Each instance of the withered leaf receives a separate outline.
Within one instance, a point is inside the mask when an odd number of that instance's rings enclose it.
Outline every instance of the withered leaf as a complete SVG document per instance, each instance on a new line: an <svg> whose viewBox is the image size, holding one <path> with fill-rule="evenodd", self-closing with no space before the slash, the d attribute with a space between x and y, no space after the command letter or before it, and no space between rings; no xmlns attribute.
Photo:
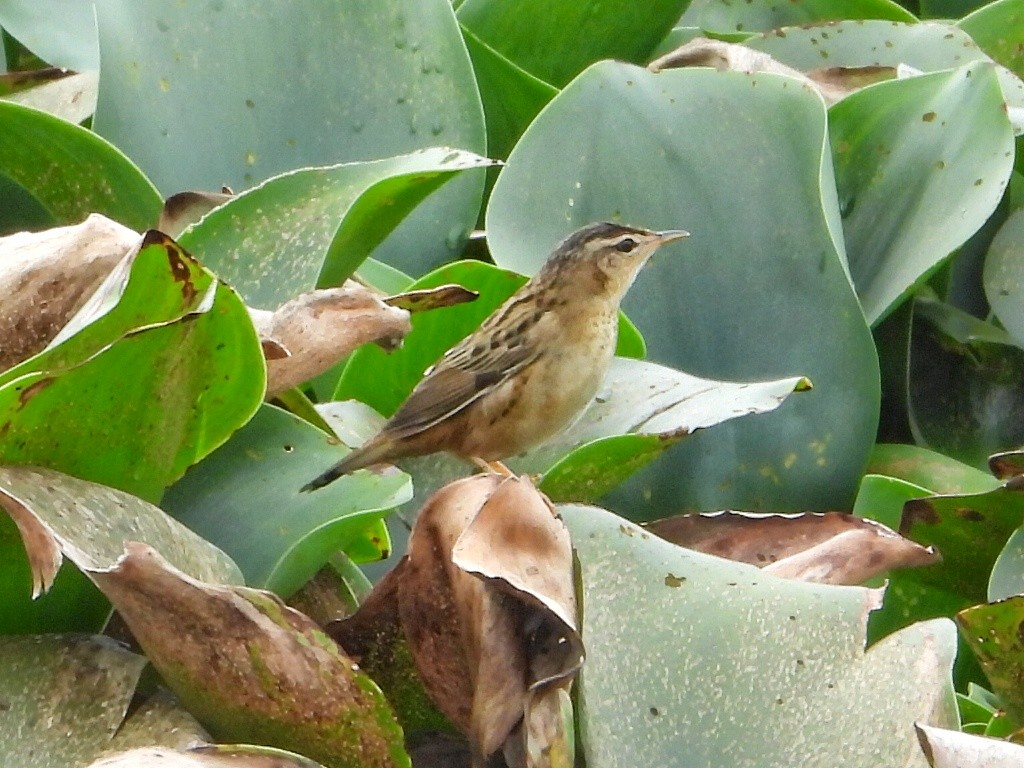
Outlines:
<svg viewBox="0 0 1024 768"><path fill-rule="evenodd" d="M877 522L843 513L760 514L735 512L710 513L683 515L649 523L647 529L664 539L688 548L760 567L778 576L819 583L854 585L892 569L922 566L938 562L940 558L932 548L919 545Z"/></svg>
<svg viewBox="0 0 1024 768"><path fill-rule="evenodd" d="M989 468L993 475L1001 480L1006 480L1019 475L1024 475L1024 450L1016 450L997 453L989 457L988 462Z"/></svg>
<svg viewBox="0 0 1024 768"><path fill-rule="evenodd" d="M479 293L456 284L447 284L433 288L414 290L390 296L383 299L386 304L413 313L453 306L474 301L479 297Z"/></svg>
<svg viewBox="0 0 1024 768"><path fill-rule="evenodd" d="M253 589L209 584L188 577L143 543L128 542L123 558L112 568L86 572L115 605L150 660L186 706L219 740L259 743L294 750L329 765L392 766L409 764L402 747L402 733L379 690L308 617L286 606L275 594Z"/></svg>
<svg viewBox="0 0 1024 768"><path fill-rule="evenodd" d="M103 282L111 271L140 240L137 233L99 214L94 214L78 225L56 228L36 233L24 232L0 238L0 292L4 297L0 305L0 370L5 370L42 350Z"/></svg>
<svg viewBox="0 0 1024 768"><path fill-rule="evenodd" d="M861 67L835 67L816 69L802 72L780 62L770 55L740 44L698 37L651 62L647 68L654 73L665 69L696 66L711 67L721 71L735 71L750 74L761 72L784 75L793 78L817 91L828 105L832 105L850 93L866 85L893 78L897 75L896 68L879 66Z"/></svg>
<svg viewBox="0 0 1024 768"><path fill-rule="evenodd" d="M325 371L364 343L375 342L386 348L395 347L410 329L408 312L388 305L372 291L352 281L347 281L343 287L312 291L298 296L272 312L250 308L250 315L266 349L269 343L273 352L266 355L268 380L267 399L271 398Z"/></svg>

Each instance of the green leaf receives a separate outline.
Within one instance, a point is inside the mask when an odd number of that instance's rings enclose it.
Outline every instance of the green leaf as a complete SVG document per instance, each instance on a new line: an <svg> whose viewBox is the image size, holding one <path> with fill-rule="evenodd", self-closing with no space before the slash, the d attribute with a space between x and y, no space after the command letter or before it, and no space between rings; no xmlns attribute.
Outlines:
<svg viewBox="0 0 1024 768"><path fill-rule="evenodd" d="M912 727L915 720L955 727L956 712L949 672L955 651L955 630L947 619L916 626L864 650L866 616L877 596L864 588L827 586L777 579L755 568L680 548L654 537L633 524L597 508L565 505L558 508L571 532L581 567L583 631L588 657L578 682L578 720L586 764L591 768L618 765L721 765L724 754L730 763L774 767L834 765L838 753L843 766L873 768L919 754Z"/></svg>
<svg viewBox="0 0 1024 768"><path fill-rule="evenodd" d="M1019 77L1024 77L1024 3L1020 0L998 0L984 5L958 21L956 25L962 29L980 46L982 50L996 61L1013 71Z"/></svg>
<svg viewBox="0 0 1024 768"><path fill-rule="evenodd" d="M79 71L99 68L99 53L97 47L95 15L90 5L74 0L5 0L0 7L0 28L14 37L23 45L51 65Z"/></svg>
<svg viewBox="0 0 1024 768"><path fill-rule="evenodd" d="M4 759L10 765L33 767L88 765L109 745L112 736L121 725L146 662L145 657L129 652L111 638L74 635L44 635L19 637L0 637L0 698L5 704L5 715L0 721L0 740L4 745Z"/></svg>
<svg viewBox="0 0 1024 768"><path fill-rule="evenodd" d="M830 112L830 134L835 156L837 183L851 272L867 318L874 325L911 293L949 254L980 228L999 202L1009 180L1014 154L1012 133L992 65L977 63L959 69L880 83L857 92L835 105Z"/></svg>
<svg viewBox="0 0 1024 768"><path fill-rule="evenodd" d="M720 32L744 32L749 33L827 21L850 19L884 19L894 21L914 22L915 18L910 12L891 0L846 0L840 3L833 0L804 0L800 2L780 3L769 0L746 0L742 3L736 3L729 0L692 0L680 22L684 26L699 27L707 31Z"/></svg>
<svg viewBox="0 0 1024 768"><path fill-rule="evenodd" d="M412 493L408 477L400 472L354 474L345 476L316 493L300 494L298 488L344 454L337 441L295 416L266 404L228 443L190 471L168 491L161 505L193 530L228 553L244 572L248 584L287 596L299 588L325 564L333 553L341 549L358 561L378 558L390 549L380 521L389 510L407 500Z"/></svg>
<svg viewBox="0 0 1024 768"><path fill-rule="evenodd" d="M481 294L474 302L412 315L412 330L405 338L402 348L390 353L374 345L366 345L355 352L349 359L334 395L335 400L356 399L371 406L380 413L390 416L405 399L426 370L447 350L478 327L483 320L526 282L525 277L483 262L462 261L439 268L410 285L409 290L431 288L450 283L456 283ZM643 355L644 342L632 325L620 314L618 354Z"/></svg>
<svg viewBox="0 0 1024 768"><path fill-rule="evenodd" d="M86 129L35 109L0 100L0 133L5 139L0 145L0 173L26 190L46 211L55 224L77 223L93 212L98 212L140 231L156 224L162 204L160 196L152 184L124 154L107 141Z"/></svg>
<svg viewBox="0 0 1024 768"><path fill-rule="evenodd" d="M557 89L520 68L482 41L463 25L462 30L474 67L486 117L488 152L493 157L506 158L522 134L546 103L557 93Z"/></svg>
<svg viewBox="0 0 1024 768"><path fill-rule="evenodd" d="M995 602L1024 594L1024 528L1018 528L1010 537L997 558L992 570L988 583L987 598L989 602Z"/></svg>
<svg viewBox="0 0 1024 768"><path fill-rule="evenodd" d="M682 442L616 492L609 503L639 519L658 517L665 509L820 509L849 507L874 436L879 390L876 353L843 265L838 208L829 174L825 111L819 99L785 78L694 69L653 72L606 61L587 70L555 97L524 134L497 181L486 216L491 251L499 265L530 273L538 268L544 255L566 234L591 221L606 219L654 228L687 228L693 235L672 252L660 253L643 271L624 302L624 310L643 332L652 360L711 379L747 381L805 375L816 389L762 418L735 421ZM788 470L800 475L800 484L779 484L775 479Z"/></svg>
<svg viewBox="0 0 1024 768"><path fill-rule="evenodd" d="M994 313L1018 346L1024 346L1024 210L1019 209L1010 214L993 239L984 263L983 280L985 295Z"/></svg>
<svg viewBox="0 0 1024 768"><path fill-rule="evenodd" d="M1012 344L1004 331L941 302L919 299L915 303L915 314L907 385L910 423L915 442L947 454L976 467L987 467L989 454L1019 446L1024 440L1024 351Z"/></svg>
<svg viewBox="0 0 1024 768"><path fill-rule="evenodd" d="M242 0L223 0L202 9L165 0L102 0L96 4L103 67L94 127L135 159L165 195L189 189L217 190L225 184L239 191L292 169L390 157L428 147L443 145L485 153L483 115L470 61L448 0L347 3L319 0L297 4L255 4ZM476 171L453 183L410 216L379 249L378 258L417 275L457 254L478 216L484 174ZM281 232L291 238L301 238L301 232Z"/></svg>
<svg viewBox="0 0 1024 768"><path fill-rule="evenodd" d="M1024 649L1019 628L1024 619L1024 596L1014 596L997 603L971 607L958 614L956 618L965 639L979 660L994 692L999 695L1011 718L1018 727L1024 722Z"/></svg>
<svg viewBox="0 0 1024 768"><path fill-rule="evenodd" d="M93 298L44 351L0 375L0 463L37 464L127 491L153 502L189 466L213 450L252 415L261 400L264 388L262 352L245 306L229 288L214 281L186 252L158 232L144 238L137 253L116 270Z"/></svg>
<svg viewBox="0 0 1024 768"><path fill-rule="evenodd" d="M988 492L999 486L999 481L987 473L942 454L918 446L895 444L880 444L873 447L866 472L900 479L927 489L933 493L951 494L956 493L964 494ZM899 525L890 525L893 529Z"/></svg>
<svg viewBox="0 0 1024 768"><path fill-rule="evenodd" d="M486 167L491 161L473 154L444 148L434 148L388 159L293 171L273 178L212 211L179 238L183 246L203 256L203 263L241 293L251 307L274 309L295 296L318 286L340 285L424 198L464 169Z"/></svg>
<svg viewBox="0 0 1024 768"><path fill-rule="evenodd" d="M601 59L616 59L641 63L675 24L686 5L686 0L653 0L640 4L624 0L613 0L596 6L561 0L521 0L515 4L499 0L467 0L457 9L460 22L482 41L524 70L546 82L558 86L565 84L588 65Z"/></svg>

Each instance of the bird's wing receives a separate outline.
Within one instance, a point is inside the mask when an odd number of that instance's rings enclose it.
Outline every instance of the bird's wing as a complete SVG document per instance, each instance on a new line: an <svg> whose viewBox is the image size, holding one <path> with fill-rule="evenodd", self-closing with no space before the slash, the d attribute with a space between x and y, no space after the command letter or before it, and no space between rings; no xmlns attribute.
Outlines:
<svg viewBox="0 0 1024 768"><path fill-rule="evenodd" d="M539 354L532 344L492 349L480 345L465 344L454 347L416 387L408 398L385 426L383 431L389 438L399 439L419 433L433 426L442 420L460 411L506 381L535 360Z"/></svg>

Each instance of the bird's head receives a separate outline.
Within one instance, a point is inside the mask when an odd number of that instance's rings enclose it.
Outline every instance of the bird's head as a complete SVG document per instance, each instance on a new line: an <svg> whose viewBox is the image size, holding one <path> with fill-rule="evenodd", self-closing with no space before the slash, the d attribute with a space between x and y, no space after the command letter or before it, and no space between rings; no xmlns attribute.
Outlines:
<svg viewBox="0 0 1024 768"><path fill-rule="evenodd" d="M558 245L544 266L538 278L589 292L598 291L609 297L621 299L632 284L641 268L660 246L688 236L688 232L680 230L655 231L606 222L587 225L570 235Z"/></svg>

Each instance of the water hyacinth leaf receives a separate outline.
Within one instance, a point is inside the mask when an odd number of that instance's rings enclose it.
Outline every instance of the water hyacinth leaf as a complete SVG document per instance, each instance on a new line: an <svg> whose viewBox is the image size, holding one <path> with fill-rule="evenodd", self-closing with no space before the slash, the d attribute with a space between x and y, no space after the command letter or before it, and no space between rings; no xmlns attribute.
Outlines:
<svg viewBox="0 0 1024 768"><path fill-rule="evenodd" d="M977 467L986 467L990 454L1020 445L1024 440L1024 409L1021 399L1024 394L1024 351L1014 344L1003 330L941 302L916 299L908 378L908 414L915 441Z"/></svg>
<svg viewBox="0 0 1024 768"><path fill-rule="evenodd" d="M1014 72L1019 78L1024 76L1024 4L1018 0L1003 0L999 2L989 2L958 21L956 25L969 35L993 59Z"/></svg>
<svg viewBox="0 0 1024 768"><path fill-rule="evenodd" d="M594 501L654 459L672 445L692 433L741 416L768 412L780 406L791 394L810 389L810 382L799 377L762 382L722 382L699 378L648 362L618 358L613 362L596 398L578 420L564 431L508 464L522 472L544 472L541 489L556 501Z"/></svg>
<svg viewBox="0 0 1024 768"><path fill-rule="evenodd" d="M412 5L396 0L379 3L338 3L328 0L292 5L255 6L243 0L223 0L201 14L172 0L103 0L96 4L103 69L94 128L133 157L165 195L191 189L219 190L225 184L238 192L292 169L385 158L433 146L451 146L482 154L486 151L483 115L470 61L448 0L425 0ZM377 257L417 275L456 255L477 219L484 174L475 171L451 183L404 221L377 251Z"/></svg>
<svg viewBox="0 0 1024 768"><path fill-rule="evenodd" d="M916 20L910 12L891 0L853 0L839 5L829 0L807 0L803 2L780 4L765 0L749 0L740 5L724 0L692 0L681 19L680 24L703 28L704 31L750 33L841 19L883 19L894 21L912 22Z"/></svg>
<svg viewBox="0 0 1024 768"><path fill-rule="evenodd" d="M867 469L868 474L883 475L913 483L932 493L980 493L993 490L1000 484L992 475L943 454L917 446L896 444L878 444L872 450Z"/></svg>
<svg viewBox="0 0 1024 768"><path fill-rule="evenodd" d="M36 109L0 100L0 131L6 139L0 145L0 173L26 190L42 207L54 224L74 224L97 211L131 228L142 230L156 224L162 202L159 194L153 185L133 163L116 147L91 131Z"/></svg>
<svg viewBox="0 0 1024 768"><path fill-rule="evenodd" d="M198 578L219 583L242 583L241 571L224 553L152 505L132 495L54 471L38 468L9 466L0 468L0 504L16 523L33 569L33 598L49 589L64 556L81 569L99 569L112 567L123 553L124 543L130 540L144 541L167 552L177 567Z"/></svg>
<svg viewBox="0 0 1024 768"><path fill-rule="evenodd" d="M848 97L830 109L830 137L835 156L837 182L850 270L868 320L874 325L891 311L953 251L979 229L996 207L1006 187L1013 164L1013 137L1003 104L1003 96L991 64L979 62L958 69L876 84ZM909 183L917 191L912 195L904 194Z"/></svg>
<svg viewBox="0 0 1024 768"><path fill-rule="evenodd" d="M860 584L891 569L925 566L939 559L935 552L899 536L895 531L875 521L845 513L832 512L783 515L730 512L717 512L670 517L647 524L645 529L677 545L756 566L775 576L819 583L846 585Z"/></svg>
<svg viewBox="0 0 1024 768"><path fill-rule="evenodd" d="M294 296L319 286L340 285L385 238L425 197L463 170L488 166L492 162L472 153L444 148L433 148L382 160L290 171L238 195L212 211L179 238L183 246L203 256L203 263L238 290L250 306L273 310ZM281 232L293 233L282 239Z"/></svg>
<svg viewBox="0 0 1024 768"><path fill-rule="evenodd" d="M987 738L946 728L935 728L920 724L915 725L922 748L929 757L931 768L965 768L970 765L987 768L1015 768L1024 762L1024 746L1005 741L998 738Z"/></svg>
<svg viewBox="0 0 1024 768"><path fill-rule="evenodd" d="M843 264L841 230L826 148L826 116L820 99L782 77L687 69L653 73L624 64L605 62L590 67L554 98L524 134L495 185L487 213L489 243L497 264L528 273L537 271L544 255L567 233L588 222L605 219L652 228L687 228L692 237L648 263L624 301L624 310L642 332L653 360L709 379L747 381L806 375L816 390L784 404L776 413L721 425L680 443L609 496L606 502L637 519L652 519L666 510L737 508L787 510L848 507L874 436L879 393L877 357Z"/></svg>
<svg viewBox="0 0 1024 768"><path fill-rule="evenodd" d="M1005 221L993 239L985 259L983 278L985 296L996 316L1018 346L1024 346L1024 269L1024 210L1015 210Z"/></svg>
<svg viewBox="0 0 1024 768"><path fill-rule="evenodd" d="M6 706L0 722L0 739L3 743L5 761L17 766L42 766L86 765L107 748L123 720L146 662L144 657L126 650L121 645L106 637L81 635L30 635L19 637L0 637L0 694Z"/></svg>
<svg viewBox="0 0 1024 768"><path fill-rule="evenodd" d="M522 69L482 41L469 29L462 27L464 38L473 63L486 117L488 153L491 157L506 158L520 136L539 111L557 93L557 89Z"/></svg>
<svg viewBox="0 0 1024 768"><path fill-rule="evenodd" d="M775 578L755 568L679 548L616 516L593 507L562 505L559 509L573 536L581 566L586 662L579 681L579 724L586 763L593 768L624 764L679 765L680 734L685 734L687 765L720 765L722 755L761 766L832 765L839 750L845 766L926 765L913 734L914 721L955 728L957 715L949 675L957 640L952 622L943 619L915 626L864 651L866 619L880 596L870 589L811 584ZM714 685L694 686L691 677L712 660L717 669ZM895 690L889 683L895 674L908 683Z"/></svg>
<svg viewBox="0 0 1024 768"><path fill-rule="evenodd" d="M5 371L45 348L103 283L121 260L138 244L139 236L133 231L99 214L93 214L80 224L37 232L23 232L0 239L0 282L6 294L0 313L0 371Z"/></svg>
<svg viewBox="0 0 1024 768"><path fill-rule="evenodd" d="M314 494L300 494L299 489L323 468L338 460L343 452L335 440L298 417L266 404L225 445L187 473L184 478L169 489L161 505L197 533L226 551L242 570L249 585L269 589L288 597L314 575L340 549L359 561L377 558L391 550L380 519L391 509L407 500L412 495L408 476L396 471L347 475ZM242 538L235 533L244 527L248 534Z"/></svg>
<svg viewBox="0 0 1024 768"><path fill-rule="evenodd" d="M545 0L529 0L512 5L496 0L466 0L458 9L458 20L477 37L519 67L546 82L560 87L593 62L603 59L615 59L641 63L677 22L686 4L686 0L657 0L638 6L626 0L616 0L592 8L568 2L552 3Z"/></svg>
<svg viewBox="0 0 1024 768"><path fill-rule="evenodd" d="M410 766L403 748L401 730L381 692L308 617L289 608L271 593L249 588L217 585L195 580L173 567L153 548L132 541L114 567L88 573L110 599L155 668L187 708L220 741L259 742L286 749L300 750L326 765ZM201 638L201 642L182 642L181 637Z"/></svg>
<svg viewBox="0 0 1024 768"><path fill-rule="evenodd" d="M483 320L526 282L525 277L479 261L462 261L439 268L413 283L408 290L427 289L449 284L458 284L479 294L478 298L472 302L412 316L412 328L401 349L388 353L378 347L366 346L356 352L347 363L334 395L335 400L356 399L371 406L380 413L390 416L405 399L426 370L448 349L479 326ZM643 355L643 340L625 318L620 318L617 354Z"/></svg>
<svg viewBox="0 0 1024 768"><path fill-rule="evenodd" d="M97 46L95 15L90 7L75 0L6 0L0 11L0 26L27 48L51 65L76 70L94 70L99 68L99 52Z"/></svg>
<svg viewBox="0 0 1024 768"><path fill-rule="evenodd" d="M171 240L152 232L143 242L135 259L123 262L126 272L111 279L128 281L124 295L102 289L82 309L47 350L0 375L0 459L5 463L38 464L120 489L154 502L187 468L218 446L256 411L264 390L262 353L245 307L233 291L217 283ZM145 297L131 290L135 268L153 292Z"/></svg>
<svg viewBox="0 0 1024 768"><path fill-rule="evenodd" d="M1024 717L1024 655L1019 627L1024 619L1024 596L1013 596L995 603L977 605L961 611L956 618L964 639L976 655L995 693L1000 697L1012 720L1020 723Z"/></svg>

